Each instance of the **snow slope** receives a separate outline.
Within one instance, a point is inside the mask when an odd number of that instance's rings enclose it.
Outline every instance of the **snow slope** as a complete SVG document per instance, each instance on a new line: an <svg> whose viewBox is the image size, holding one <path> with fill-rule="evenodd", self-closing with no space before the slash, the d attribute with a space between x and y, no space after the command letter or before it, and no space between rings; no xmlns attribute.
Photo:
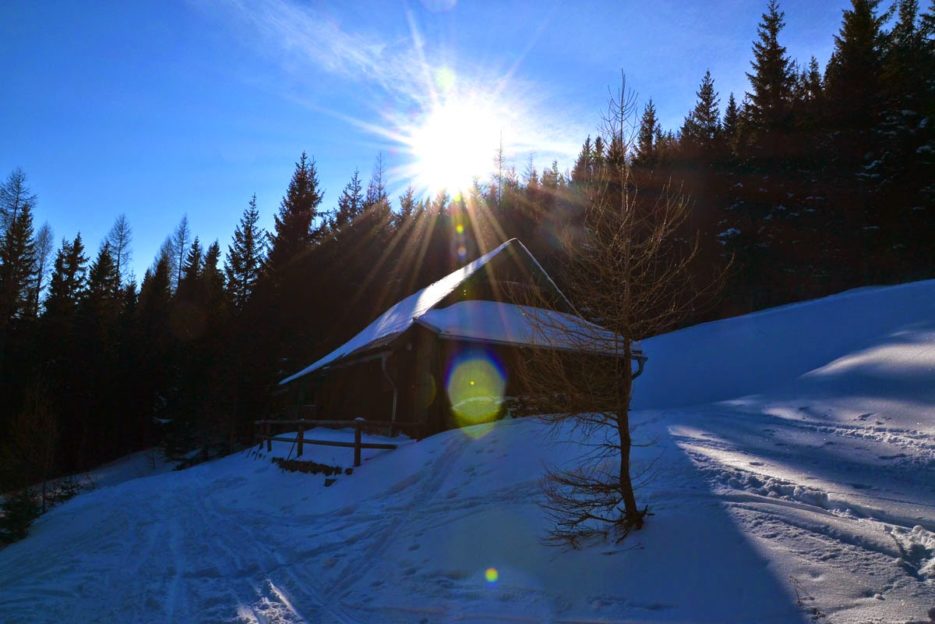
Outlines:
<svg viewBox="0 0 935 624"><path fill-rule="evenodd" d="M263 453L247 452L182 471L133 480L76 497L38 520L31 537L0 552L0 621L5 622L730 622L926 622L935 603L935 281L854 292L687 329L643 342L650 361L636 388L634 436L650 445L636 449L634 467L645 474L638 497L654 511L646 528L620 544L600 543L572 552L541 543L548 523L538 504L544 465L571 465L585 449L579 433L551 430L535 419L501 421L491 428L454 431L370 457L361 468L326 488L322 476L283 473ZM350 449L312 447L315 460L351 464ZM287 456L290 447L280 443L272 453Z"/></svg>

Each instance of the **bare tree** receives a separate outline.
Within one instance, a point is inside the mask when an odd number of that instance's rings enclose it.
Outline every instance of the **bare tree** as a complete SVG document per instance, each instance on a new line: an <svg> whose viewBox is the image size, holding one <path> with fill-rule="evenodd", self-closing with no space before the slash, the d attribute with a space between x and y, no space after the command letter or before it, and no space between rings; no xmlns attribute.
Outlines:
<svg viewBox="0 0 935 624"><path fill-rule="evenodd" d="M0 233L4 232L17 217L23 206L27 204L35 205L36 197L29 188L26 182L26 176L22 169L17 168L10 173L5 183L0 184Z"/></svg>
<svg viewBox="0 0 935 624"><path fill-rule="evenodd" d="M54 244L52 228L45 222L40 228L35 236L35 248L32 290L30 301L30 314L35 316L39 315L40 300L42 291L45 286L44 282L50 267L50 259Z"/></svg>
<svg viewBox="0 0 935 624"><path fill-rule="evenodd" d="M157 253L150 271L154 274L160 262L164 259L168 268L168 273L170 281L174 283L177 273L177 258L175 250L174 241L172 236L167 236L161 245Z"/></svg>
<svg viewBox="0 0 935 624"><path fill-rule="evenodd" d="M630 426L630 408L634 380L644 361L635 341L670 329L712 294L718 279L702 288L692 282L698 247L697 237L683 235L690 208L688 199L669 183L651 195L640 195L631 176L627 157L634 99L622 89L612 102L605 126L608 153L596 166L596 182L581 189L581 219L562 236L566 259L562 277L566 293L590 324L569 322L567 318L550 315L529 315L544 340L558 348L537 350L521 362L519 373L535 410L552 414L544 417L554 423L571 423L583 430L590 445L584 465L571 469L550 471L546 482L546 507L554 522L551 538L576 546L583 537L614 532L621 538L643 526L649 508L638 506L630 460L633 443ZM550 307L540 292L535 298L536 307Z"/></svg>
<svg viewBox="0 0 935 624"><path fill-rule="evenodd" d="M182 275L185 265L185 257L188 251L191 240L191 235L188 222L187 215L185 215L180 222L175 231L171 239L173 250L173 257L175 270L174 281L176 289L181 281Z"/></svg>
<svg viewBox="0 0 935 624"><path fill-rule="evenodd" d="M126 282L126 275L131 258L132 230L126 218L125 214L120 214L116 219L106 239L110 246L111 251L114 258L115 267L118 279L116 285L118 289Z"/></svg>

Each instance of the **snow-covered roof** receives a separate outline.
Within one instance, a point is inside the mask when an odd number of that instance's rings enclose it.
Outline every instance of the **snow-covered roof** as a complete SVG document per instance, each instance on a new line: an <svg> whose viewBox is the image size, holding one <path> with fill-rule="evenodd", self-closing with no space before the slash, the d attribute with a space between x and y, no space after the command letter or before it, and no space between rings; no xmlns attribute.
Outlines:
<svg viewBox="0 0 935 624"><path fill-rule="evenodd" d="M469 300L458 302L445 308L430 309L415 322L427 327L441 337L488 342L610 354L615 353L619 347L619 341L614 333L576 316L546 309L499 302L479 300Z"/></svg>
<svg viewBox="0 0 935 624"><path fill-rule="evenodd" d="M531 264L551 286L568 309L573 311L574 307L561 292L538 262L518 239L511 239L491 251L434 283L399 301L347 342L317 361L279 382L283 385L323 368L355 353L365 351L386 343L405 331L431 311L439 313L431 318L454 331L455 327L452 323L459 323L464 332L474 332L473 337L465 334L459 337L481 339L486 330L502 336L504 342L514 343L522 336L528 336L532 329L529 318L523 316L522 310L530 311L535 309L519 306L500 308L500 313L485 305L462 306L463 303L480 304L491 304L495 302L471 301L453 305L440 311L433 309L468 279L505 250L511 247ZM495 323L489 330L479 326L468 328L472 314L487 315L487 320ZM575 316L554 312L562 318L562 323L572 319L580 323L588 323ZM499 314L503 317L499 326L493 318ZM422 325L434 327L431 320ZM526 341L519 344L540 344ZM484 316L479 316L477 321L484 321ZM549 323L541 323L539 327L546 327Z"/></svg>
<svg viewBox="0 0 935 624"><path fill-rule="evenodd" d="M399 334L409 328L415 320L441 301L494 257L516 240L512 239L443 278L401 300L390 308L351 339L330 353L298 372L280 381L282 385L315 371L335 361L375 343Z"/></svg>

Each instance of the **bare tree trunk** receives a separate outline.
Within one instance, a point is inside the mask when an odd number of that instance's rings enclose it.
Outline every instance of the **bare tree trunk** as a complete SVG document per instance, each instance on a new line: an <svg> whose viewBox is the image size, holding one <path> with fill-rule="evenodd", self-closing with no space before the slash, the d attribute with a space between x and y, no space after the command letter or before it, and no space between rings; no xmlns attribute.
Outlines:
<svg viewBox="0 0 935 624"><path fill-rule="evenodd" d="M625 532L631 529L642 529L644 513L640 512L637 505L631 474L631 456L632 440L629 421L629 410L633 377L631 365L631 360L633 355L631 340L624 336L623 343L623 359L621 369L616 419L620 453L619 464L619 490L624 502L624 528Z"/></svg>
<svg viewBox="0 0 935 624"><path fill-rule="evenodd" d="M624 502L624 523L626 531L632 528L638 529L642 528L643 514L639 512L632 483L630 467L630 455L632 443L629 428L629 415L627 409L620 409L617 414L617 428L620 446L619 485L620 492Z"/></svg>

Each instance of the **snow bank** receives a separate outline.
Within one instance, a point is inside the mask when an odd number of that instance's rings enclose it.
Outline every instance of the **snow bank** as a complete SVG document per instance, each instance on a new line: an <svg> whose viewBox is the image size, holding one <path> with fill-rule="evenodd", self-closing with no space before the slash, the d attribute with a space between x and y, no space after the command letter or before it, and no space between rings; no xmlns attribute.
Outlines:
<svg viewBox="0 0 935 624"><path fill-rule="evenodd" d="M644 374L637 381L633 406L638 409L675 407L732 399L751 394L768 392L849 354L890 342L898 345L900 332L909 331L935 331L935 279L889 287L859 289L812 301L775 308L735 318L706 323L643 341L643 350L649 358ZM929 337L924 343L931 349Z"/></svg>

